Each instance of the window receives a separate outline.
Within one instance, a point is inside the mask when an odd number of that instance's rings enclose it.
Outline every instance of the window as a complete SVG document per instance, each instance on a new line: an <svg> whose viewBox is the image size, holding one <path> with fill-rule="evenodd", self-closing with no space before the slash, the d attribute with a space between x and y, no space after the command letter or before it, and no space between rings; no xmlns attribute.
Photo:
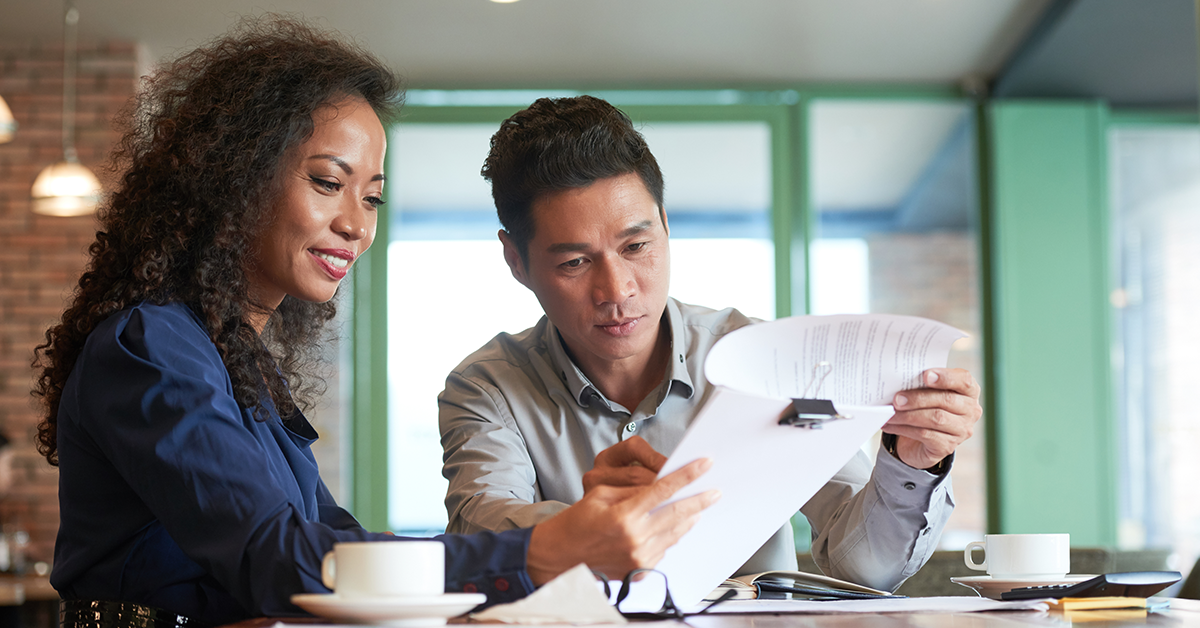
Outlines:
<svg viewBox="0 0 1200 628"><path fill-rule="evenodd" d="M1114 354L1117 377L1120 456L1118 542L1123 549L1167 547L1175 549L1181 565L1190 565L1200 554L1200 509L1195 498L1194 478L1200 475L1200 460L1195 451L1200 438L1191 392L1200 378L1200 329L1193 322L1200 307L1200 274L1196 273L1200 228L1200 127L1193 125L1117 126L1109 135L1111 228L1118 283L1111 300L1116 312L1117 344Z"/></svg>
<svg viewBox="0 0 1200 628"><path fill-rule="evenodd" d="M973 107L960 101L818 99L804 101L795 93L698 92L694 93L623 92L603 95L629 113L646 137L664 172L673 261L671 295L683 301L714 307L732 306L764 320L797 312L809 304L811 313L888 312L927 316L959 327L973 335L953 350L950 365L968 368L982 380L979 302ZM495 232L499 229L488 185L479 175L491 135L503 119L543 93L412 93L404 121L390 132L388 230L378 243L387 249L388 478L386 526L401 533L436 533L446 521L436 398L450 369L500 331L518 332L535 324L542 313L533 296L509 276ZM958 506L942 545L959 548L985 530L982 431L960 448L954 469ZM798 547L807 548L806 523L798 516ZM797 133L792 124L807 119L807 133ZM804 174L794 167L800 162L811 164ZM793 143L803 135L806 147Z"/></svg>
<svg viewBox="0 0 1200 628"><path fill-rule="evenodd" d="M808 110L810 143L808 147L812 236L809 259L811 314L879 312L923 316L956 326L971 335L953 347L948 365L968 369L982 382L983 373L976 217L978 213L973 106L959 101L815 99ZM980 424L973 437L959 447L952 472L957 506L940 541L943 548L959 549L986 531L983 430Z"/></svg>
<svg viewBox="0 0 1200 628"><path fill-rule="evenodd" d="M496 234L499 227L487 182L478 175L500 117L494 122L407 122L393 128L389 143L390 224L388 238L388 426L388 528L410 534L434 534L445 528L446 520L436 399L451 368L502 330L516 333L534 325L543 313L533 295L510 276ZM775 317L775 255L771 229L772 173L772 133L768 124L760 121L681 121L655 119L637 121L663 170L666 183L665 199L672 246L672 297L711 307L733 306L754 317Z"/></svg>

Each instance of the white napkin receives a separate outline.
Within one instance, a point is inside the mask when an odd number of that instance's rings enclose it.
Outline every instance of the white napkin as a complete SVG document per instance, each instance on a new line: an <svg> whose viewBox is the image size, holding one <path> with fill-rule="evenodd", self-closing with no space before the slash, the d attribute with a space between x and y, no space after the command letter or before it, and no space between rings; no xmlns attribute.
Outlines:
<svg viewBox="0 0 1200 628"><path fill-rule="evenodd" d="M527 597L511 603L495 606L470 616L473 620L514 624L622 624L628 621L608 603L591 570L584 564L579 564L562 574Z"/></svg>

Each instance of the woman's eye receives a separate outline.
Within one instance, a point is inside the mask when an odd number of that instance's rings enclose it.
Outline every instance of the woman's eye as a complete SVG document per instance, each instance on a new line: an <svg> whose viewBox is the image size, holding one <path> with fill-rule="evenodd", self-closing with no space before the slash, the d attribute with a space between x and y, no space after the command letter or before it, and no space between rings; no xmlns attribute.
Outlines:
<svg viewBox="0 0 1200 628"><path fill-rule="evenodd" d="M335 192L340 190L344 186L341 184L333 181L329 181L315 176L311 176L310 180L319 187L329 192Z"/></svg>
<svg viewBox="0 0 1200 628"><path fill-rule="evenodd" d="M379 197L375 196L369 196L362 199L367 203L373 207L377 208L385 204L386 201Z"/></svg>

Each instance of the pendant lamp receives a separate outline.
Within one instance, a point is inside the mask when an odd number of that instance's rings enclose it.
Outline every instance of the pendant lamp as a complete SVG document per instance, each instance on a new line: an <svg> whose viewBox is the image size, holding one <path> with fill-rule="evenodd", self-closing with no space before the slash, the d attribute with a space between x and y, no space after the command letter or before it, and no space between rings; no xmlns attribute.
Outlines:
<svg viewBox="0 0 1200 628"><path fill-rule="evenodd" d="M64 15L64 83L63 140L64 160L43 169L34 182L31 193L34 213L55 216L80 216L94 213L99 202L101 193L100 183L90 170L79 163L76 153L74 140L75 130L75 79L77 59L77 27L79 15L71 0L67 0Z"/></svg>
<svg viewBox="0 0 1200 628"><path fill-rule="evenodd" d="M13 140L16 131L17 124L9 107L2 97L0 97L0 143L5 143Z"/></svg>

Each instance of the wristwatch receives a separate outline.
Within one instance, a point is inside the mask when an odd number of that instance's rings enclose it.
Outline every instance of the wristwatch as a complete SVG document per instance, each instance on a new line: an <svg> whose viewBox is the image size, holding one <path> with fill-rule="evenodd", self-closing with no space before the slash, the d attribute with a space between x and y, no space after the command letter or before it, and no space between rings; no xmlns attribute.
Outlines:
<svg viewBox="0 0 1200 628"><path fill-rule="evenodd" d="M896 450L898 438L895 434L882 433L881 444L886 451L898 460L903 461L899 456ZM953 458L953 454L945 457L933 466L922 470L935 475L942 475L946 473L950 467L950 463Z"/></svg>

